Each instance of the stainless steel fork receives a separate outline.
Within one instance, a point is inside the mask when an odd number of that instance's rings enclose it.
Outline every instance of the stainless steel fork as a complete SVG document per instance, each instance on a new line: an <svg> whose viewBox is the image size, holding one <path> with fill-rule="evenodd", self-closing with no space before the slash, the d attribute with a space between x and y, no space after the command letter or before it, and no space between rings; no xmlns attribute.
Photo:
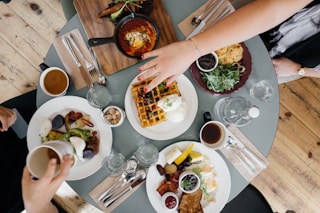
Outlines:
<svg viewBox="0 0 320 213"><path fill-rule="evenodd" d="M81 58L85 63L86 68L90 75L92 79L97 75L98 75L98 71L97 71L95 66L86 59L78 46L72 34L68 34L67 37L71 42L74 47L79 54Z"/></svg>

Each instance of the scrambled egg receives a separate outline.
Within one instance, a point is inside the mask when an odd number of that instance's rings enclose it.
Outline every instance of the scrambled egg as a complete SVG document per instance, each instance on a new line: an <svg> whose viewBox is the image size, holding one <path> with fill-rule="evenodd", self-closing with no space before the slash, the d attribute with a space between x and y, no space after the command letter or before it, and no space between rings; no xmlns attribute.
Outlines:
<svg viewBox="0 0 320 213"><path fill-rule="evenodd" d="M239 62L243 57L243 50L242 46L238 43L237 43L220 49L215 51L219 59L219 63L224 64L230 64Z"/></svg>
<svg viewBox="0 0 320 213"><path fill-rule="evenodd" d="M215 196L218 189L217 179L217 175L213 165L212 164L210 160L207 156L204 156L203 160L198 164L192 164L188 169L189 171L189 169L195 172L199 175L201 181L201 185L200 186L203 193L203 199L206 201L211 202L215 202L216 200Z"/></svg>

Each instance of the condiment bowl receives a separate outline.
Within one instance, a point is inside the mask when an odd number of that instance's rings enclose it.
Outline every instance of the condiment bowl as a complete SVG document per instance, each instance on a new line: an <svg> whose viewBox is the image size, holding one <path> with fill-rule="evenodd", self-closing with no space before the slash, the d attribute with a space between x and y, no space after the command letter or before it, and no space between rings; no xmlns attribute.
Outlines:
<svg viewBox="0 0 320 213"><path fill-rule="evenodd" d="M163 195L161 199L163 207L166 211L173 211L177 210L179 203L179 199L177 195L178 194L176 194L172 192L168 192L164 194Z"/></svg>
<svg viewBox="0 0 320 213"><path fill-rule="evenodd" d="M196 64L199 70L205 72L209 72L214 70L218 65L218 57L216 53L214 52L212 52L206 55L202 56L196 60Z"/></svg>
<svg viewBox="0 0 320 213"><path fill-rule="evenodd" d="M200 188L200 179L196 173L190 170L187 170L180 174L179 179L179 186L180 190L184 192L185 193L192 193L194 192Z"/></svg>
<svg viewBox="0 0 320 213"><path fill-rule="evenodd" d="M125 118L125 114L124 110L117 106L111 105L107 107L103 110L103 118L106 123L112 127L117 127L121 125L124 122Z"/></svg>

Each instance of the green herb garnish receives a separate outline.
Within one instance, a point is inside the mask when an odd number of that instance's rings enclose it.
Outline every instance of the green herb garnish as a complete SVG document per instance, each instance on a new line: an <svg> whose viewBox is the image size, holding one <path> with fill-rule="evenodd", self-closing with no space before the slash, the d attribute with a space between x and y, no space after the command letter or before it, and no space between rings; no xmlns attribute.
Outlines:
<svg viewBox="0 0 320 213"><path fill-rule="evenodd" d="M202 79L206 85L207 88L216 92L221 92L228 91L234 88L234 87L240 80L241 73L244 72L245 68L241 65L237 63L233 64L229 64L225 65L219 64L213 71L207 72L200 72Z"/></svg>

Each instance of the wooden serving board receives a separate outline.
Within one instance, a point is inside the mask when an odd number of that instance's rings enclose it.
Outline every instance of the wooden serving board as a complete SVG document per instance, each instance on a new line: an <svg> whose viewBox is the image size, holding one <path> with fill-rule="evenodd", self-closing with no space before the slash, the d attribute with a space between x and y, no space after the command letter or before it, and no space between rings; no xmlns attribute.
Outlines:
<svg viewBox="0 0 320 213"><path fill-rule="evenodd" d="M112 37L114 34L115 25L107 18L99 18L98 14L105 9L112 0L74 0L74 5L77 11L85 31L88 38L101 37ZM140 61L138 59L130 58L122 54L118 49L115 43L110 43L97 46L93 47L96 54L101 67L105 74L109 75L116 72L135 64ZM172 23L164 5L162 0L154 0L154 7L150 17L155 22L159 29L160 34L159 42L156 48L164 46L178 40L174 30Z"/></svg>

